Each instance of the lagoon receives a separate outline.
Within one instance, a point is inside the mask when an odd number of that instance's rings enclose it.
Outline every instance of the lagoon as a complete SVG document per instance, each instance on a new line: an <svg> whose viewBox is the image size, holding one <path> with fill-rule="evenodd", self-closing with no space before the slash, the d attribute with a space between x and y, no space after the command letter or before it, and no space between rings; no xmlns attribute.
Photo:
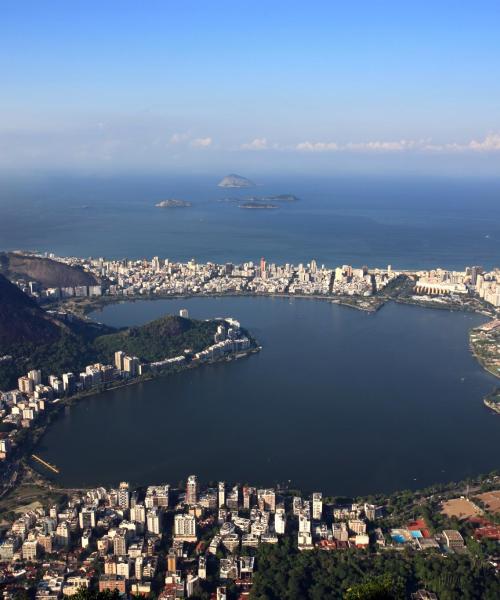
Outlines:
<svg viewBox="0 0 500 600"><path fill-rule="evenodd" d="M205 366L167 377L95 395L66 410L42 438L38 453L61 470L58 482L65 486L107 485L126 480L135 485L165 482L175 484L195 472L203 482L222 480L260 485L287 483L306 492L316 490L335 495L352 495L424 487L433 483L460 479L498 468L498 443L500 420L484 407L481 398L495 386L496 379L481 369L468 349L468 331L485 320L483 316L388 303L375 315L317 300L255 297L226 297L136 301L110 305L90 316L113 326L137 325L186 307L193 318L232 316L241 321L264 347L260 353L238 361Z"/></svg>

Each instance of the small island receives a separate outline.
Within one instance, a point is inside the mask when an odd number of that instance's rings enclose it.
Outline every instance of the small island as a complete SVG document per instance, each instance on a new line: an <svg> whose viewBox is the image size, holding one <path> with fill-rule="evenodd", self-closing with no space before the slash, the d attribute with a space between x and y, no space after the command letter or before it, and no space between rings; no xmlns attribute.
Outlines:
<svg viewBox="0 0 500 600"><path fill-rule="evenodd" d="M186 201L177 199L168 199L159 202L154 206L161 208L179 208L190 207L192 206L191 202Z"/></svg>
<svg viewBox="0 0 500 600"><path fill-rule="evenodd" d="M299 200L300 199L296 196L292 194L278 194L280 195L275 195L263 197L262 200L267 201L271 201L271 202L275 201L282 202L295 202Z"/></svg>
<svg viewBox="0 0 500 600"><path fill-rule="evenodd" d="M244 209L274 209L278 208L278 206L274 204L270 203L266 203L259 201L249 201L243 203L239 205L239 208Z"/></svg>
<svg viewBox="0 0 500 600"><path fill-rule="evenodd" d="M218 183L218 187L227 188L246 188L255 187L256 184L252 181L246 178L236 174L230 174L226 176Z"/></svg>

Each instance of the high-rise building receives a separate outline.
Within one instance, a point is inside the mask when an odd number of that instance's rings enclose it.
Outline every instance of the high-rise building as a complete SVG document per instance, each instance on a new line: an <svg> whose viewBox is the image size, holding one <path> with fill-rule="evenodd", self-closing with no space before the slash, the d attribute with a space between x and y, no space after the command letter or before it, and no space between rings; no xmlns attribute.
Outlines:
<svg viewBox="0 0 500 600"><path fill-rule="evenodd" d="M262 511L266 511L275 512L275 493L273 489L259 489L257 492L257 496L259 508Z"/></svg>
<svg viewBox="0 0 500 600"><path fill-rule="evenodd" d="M127 543L126 532L120 529L117 533L113 539L113 553L117 556L125 556L127 553Z"/></svg>
<svg viewBox="0 0 500 600"><path fill-rule="evenodd" d="M171 548L168 553L167 558L167 572L170 574L175 574L177 570L177 556L174 548Z"/></svg>
<svg viewBox="0 0 500 600"><path fill-rule="evenodd" d="M118 506L124 509L129 508L130 504L130 497L129 484L126 482L121 482L119 486L118 493Z"/></svg>
<svg viewBox="0 0 500 600"><path fill-rule="evenodd" d="M130 509L130 520L139 523L146 523L146 510L143 504L138 503Z"/></svg>
<svg viewBox="0 0 500 600"><path fill-rule="evenodd" d="M69 545L70 537L70 529L69 525L67 521L63 521L59 523L56 529L56 541L59 547L66 547Z"/></svg>
<svg viewBox="0 0 500 600"><path fill-rule="evenodd" d="M219 508L224 506L226 501L225 496L225 482L219 482L218 485L218 504Z"/></svg>
<svg viewBox="0 0 500 600"><path fill-rule="evenodd" d="M125 353L122 351L116 351L114 357L114 363L117 370L123 371L124 369L124 363Z"/></svg>
<svg viewBox="0 0 500 600"><path fill-rule="evenodd" d="M321 520L322 516L323 507L322 500L322 494L318 492L312 494L312 504L313 520Z"/></svg>
<svg viewBox="0 0 500 600"><path fill-rule="evenodd" d="M197 504L198 500L198 481L196 475L190 475L187 480L186 493L186 503L189 505L193 505Z"/></svg>
<svg viewBox="0 0 500 600"><path fill-rule="evenodd" d="M35 385L40 384L41 384L42 379L40 370L35 369L28 372L28 377L33 381Z"/></svg>
<svg viewBox="0 0 500 600"><path fill-rule="evenodd" d="M158 508L153 508L147 511L147 530L151 533L160 534L161 530L161 513Z"/></svg>
<svg viewBox="0 0 500 600"><path fill-rule="evenodd" d="M239 506L239 486L235 485L228 493L226 499L226 504L229 509L237 511Z"/></svg>
<svg viewBox="0 0 500 600"><path fill-rule="evenodd" d="M311 530L311 522L309 519L308 515L305 513L301 513L299 516L299 532L310 532Z"/></svg>
<svg viewBox="0 0 500 600"><path fill-rule="evenodd" d="M260 268L261 278L263 275L266 271L266 262L264 257L262 257L260 261Z"/></svg>
<svg viewBox="0 0 500 600"><path fill-rule="evenodd" d="M123 370L127 373L132 377L138 376L139 372L139 360L137 357L125 356L123 360Z"/></svg>
<svg viewBox="0 0 500 600"><path fill-rule="evenodd" d="M18 379L18 389L23 393L28 394L28 395L33 393L35 385L33 380L31 379L27 376L23 376Z"/></svg>
<svg viewBox="0 0 500 600"><path fill-rule="evenodd" d="M283 534L285 533L286 523L286 516L284 508L278 508L276 509L275 520L275 532L278 534Z"/></svg>
<svg viewBox="0 0 500 600"><path fill-rule="evenodd" d="M36 540L26 540L22 546L22 556L24 560L28 561L32 561L36 560L38 553L38 545Z"/></svg>
<svg viewBox="0 0 500 600"><path fill-rule="evenodd" d="M482 273L484 270L482 266L473 266L470 268L471 284L475 286L477 279L478 275Z"/></svg>
<svg viewBox="0 0 500 600"><path fill-rule="evenodd" d="M243 508L248 510L252 506L255 494L255 488L248 486L244 486L242 491L243 499Z"/></svg>
<svg viewBox="0 0 500 600"><path fill-rule="evenodd" d="M165 485L161 486L150 486L147 488L145 500L145 505L147 508L160 507L168 507L169 501L169 485Z"/></svg>
<svg viewBox="0 0 500 600"><path fill-rule="evenodd" d="M174 518L174 537L177 539L190 542L196 541L196 521L194 515L186 514L177 514Z"/></svg>
<svg viewBox="0 0 500 600"><path fill-rule="evenodd" d="M74 374L69 372L62 375L63 387L65 393L70 394L75 390L76 378Z"/></svg>
<svg viewBox="0 0 500 600"><path fill-rule="evenodd" d="M92 528L96 526L96 513L95 509L91 508L83 508L79 514L79 524L81 529L83 530Z"/></svg>

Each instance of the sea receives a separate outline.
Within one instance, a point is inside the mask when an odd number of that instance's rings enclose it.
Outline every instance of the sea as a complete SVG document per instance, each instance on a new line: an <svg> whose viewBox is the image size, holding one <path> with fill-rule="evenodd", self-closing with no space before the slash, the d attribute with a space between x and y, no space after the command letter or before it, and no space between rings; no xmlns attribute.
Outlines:
<svg viewBox="0 0 500 600"><path fill-rule="evenodd" d="M233 362L209 366L97 395L69 408L48 430L36 452L59 467L58 482L70 486L116 484L123 479L137 485L165 482L175 484L195 472L203 482L220 480L267 485L281 484L327 494L350 495L392 491L460 479L497 468L500 419L482 405L482 398L499 382L480 367L468 350L468 331L486 320L482 316L389 303L374 315L310 299L226 297L129 302L110 306L91 316L114 327L139 324L186 307L195 318L234 316L256 336L263 349L259 354ZM422 269L441 267L460 270L469 265L500 266L500 179L397 177L337 177L262 176L244 173L258 184L252 189L220 189L216 184L224 174L181 176L157 174L52 174L0 177L0 250L24 249L61 255L135 259L156 257L172 259L239 263L264 258L269 262L300 264L315 259L319 264ZM238 205L254 197L263 197L292 193L299 199L272 210L243 210ZM192 207L161 209L154 204L169 198L190 201Z"/></svg>
<svg viewBox="0 0 500 600"><path fill-rule="evenodd" d="M489 268L500 264L500 179L397 177L345 177L251 176L258 185L250 189L223 189L216 186L221 174L199 176L145 175L31 175L0 176L0 250L25 249L67 255L138 259L156 256L172 259L239 263L264 257L270 262L299 264L314 259L320 264L384 267L390 264L396 269L425 269L440 266L451 269L460 269L472 264ZM238 205L254 196L262 197L276 194L295 194L300 200L283 204L276 210L244 210ZM157 208L155 204L171 197L193 203L189 208Z"/></svg>

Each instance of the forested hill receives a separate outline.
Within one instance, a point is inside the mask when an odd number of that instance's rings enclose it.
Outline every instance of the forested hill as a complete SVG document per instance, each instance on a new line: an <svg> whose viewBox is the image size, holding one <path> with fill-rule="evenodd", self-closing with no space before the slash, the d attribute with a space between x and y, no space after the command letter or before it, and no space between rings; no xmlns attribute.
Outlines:
<svg viewBox="0 0 500 600"><path fill-rule="evenodd" d="M61 334L61 324L53 319L43 310L38 306L36 302L0 274L0 355L9 354L19 354L24 345L53 343L58 340Z"/></svg>
<svg viewBox="0 0 500 600"><path fill-rule="evenodd" d="M95 347L100 359L111 362L115 351L122 350L129 354L137 356L142 360L148 362L161 360L167 357L179 356L186 348L196 353L212 343L218 324L214 321L201 321L183 318L178 316L165 316L139 327L132 327L119 332L98 337L95 341Z"/></svg>
<svg viewBox="0 0 500 600"><path fill-rule="evenodd" d="M4 252L0 254L0 272L8 278L12 280L17 279L24 279L30 281L34 281L45 287L71 287L83 285L94 285L98 283L97 279L92 274L85 271L79 267L74 267L54 260L13 252Z"/></svg>
<svg viewBox="0 0 500 600"><path fill-rule="evenodd" d="M410 553L387 550L376 554L357 550L328 551L320 550L300 552L291 542L289 538L276 545L262 544L258 550L256 560L260 566L254 577L250 598L256 600L403 600L419 589L432 590L440 600L468 599L473 600L497 600L500 596L500 583L494 568L483 564L468 554L462 555L451 553L445 556L430 552Z"/></svg>
<svg viewBox="0 0 500 600"><path fill-rule="evenodd" d="M165 316L142 326L119 330L76 319L64 322L52 317L16 286L0 274L0 357L10 355L13 359L0 361L0 390L10 389L16 385L17 378L31 368L41 368L44 377L69 371L79 373L86 365L98 362L112 363L115 350L122 350L146 362L154 361L179 355L187 348L196 353L212 343L217 326L216 321L199 321L173 316Z"/></svg>

